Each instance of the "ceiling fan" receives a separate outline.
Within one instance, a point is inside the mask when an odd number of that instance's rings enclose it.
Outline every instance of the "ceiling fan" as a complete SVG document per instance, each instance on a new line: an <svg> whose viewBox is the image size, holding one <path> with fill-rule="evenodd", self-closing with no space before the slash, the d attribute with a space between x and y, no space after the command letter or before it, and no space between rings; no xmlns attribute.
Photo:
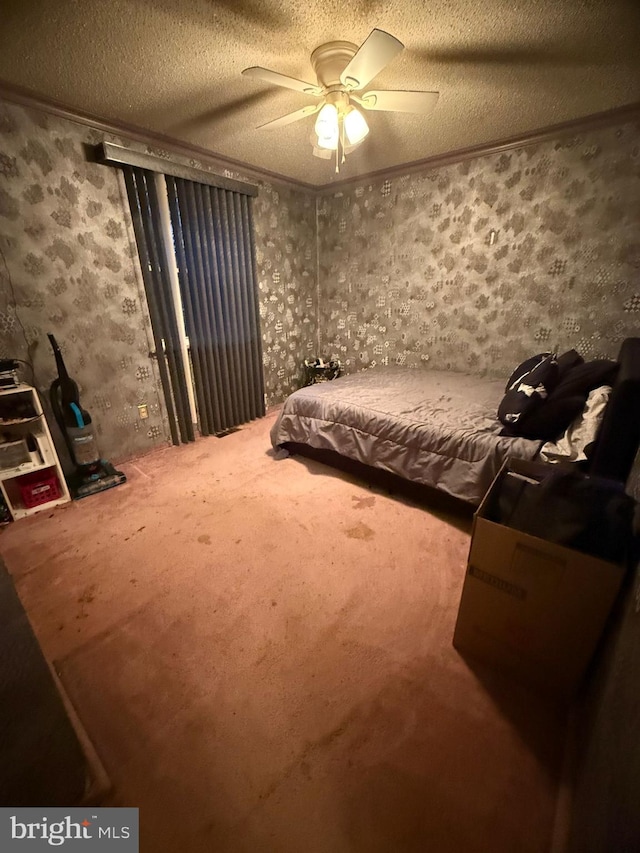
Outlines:
<svg viewBox="0 0 640 853"><path fill-rule="evenodd" d="M345 159L345 155L361 144L369 133L369 127L363 114L354 104L366 110L416 113L426 115L432 111L439 97L438 92L412 91L370 90L356 95L405 47L398 39L379 29L374 29L361 46L345 41L331 41L316 48L311 55L311 62L317 77L317 84L310 83L258 66L242 70L243 75L297 91L321 99L317 102L259 126L263 129L275 129L317 114L312 141L314 155L326 159L336 156L336 173Z"/></svg>

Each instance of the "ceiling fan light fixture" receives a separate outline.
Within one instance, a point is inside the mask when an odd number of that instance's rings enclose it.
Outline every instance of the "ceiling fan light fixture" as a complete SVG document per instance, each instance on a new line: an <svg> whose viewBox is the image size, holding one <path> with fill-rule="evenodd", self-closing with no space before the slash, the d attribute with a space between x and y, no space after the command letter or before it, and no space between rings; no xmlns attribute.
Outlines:
<svg viewBox="0 0 640 853"><path fill-rule="evenodd" d="M338 173L347 155L360 146L369 134L369 127L362 110L412 113L425 116L433 110L438 98L438 92L399 90L368 90L368 85L404 47L400 41L385 31L375 28L359 47L351 42L333 40L320 45L311 53L311 63L317 79L317 85L258 66L244 69L243 75L271 84L291 89L319 99L314 103L259 126L266 129L283 127L316 114L314 129L309 135L314 155L323 159L335 159L335 169Z"/></svg>
<svg viewBox="0 0 640 853"><path fill-rule="evenodd" d="M351 145L356 145L364 140L369 132L369 128L365 118L355 107L350 106L344 118L344 126L347 138Z"/></svg>
<svg viewBox="0 0 640 853"><path fill-rule="evenodd" d="M314 143L313 151L313 155L321 159L330 160L334 154L331 150L317 147L318 146Z"/></svg>
<svg viewBox="0 0 640 853"><path fill-rule="evenodd" d="M333 103L325 103L318 114L315 124L315 131L318 138L318 143L323 147L334 147L330 145L322 145L323 140L329 141L335 139L337 144L339 132L339 122L338 111L336 107Z"/></svg>
<svg viewBox="0 0 640 853"><path fill-rule="evenodd" d="M322 149L337 150L339 137L339 134L337 133L333 136L326 136L318 137L317 142L317 146Z"/></svg>

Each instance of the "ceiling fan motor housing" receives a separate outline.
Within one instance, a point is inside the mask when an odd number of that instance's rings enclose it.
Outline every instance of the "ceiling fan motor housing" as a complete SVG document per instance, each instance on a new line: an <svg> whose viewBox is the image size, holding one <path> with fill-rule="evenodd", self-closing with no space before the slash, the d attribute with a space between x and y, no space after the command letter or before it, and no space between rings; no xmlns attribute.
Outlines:
<svg viewBox="0 0 640 853"><path fill-rule="evenodd" d="M311 62L317 77L319 84L328 89L338 87L343 91L345 87L341 84L340 76L358 50L358 46L348 41L331 41L316 48L311 55Z"/></svg>

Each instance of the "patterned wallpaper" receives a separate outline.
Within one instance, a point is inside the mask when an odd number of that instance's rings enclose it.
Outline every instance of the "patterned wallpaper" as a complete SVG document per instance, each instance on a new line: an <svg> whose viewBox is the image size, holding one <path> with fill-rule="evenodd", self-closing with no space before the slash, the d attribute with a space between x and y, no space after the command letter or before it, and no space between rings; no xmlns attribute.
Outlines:
<svg viewBox="0 0 640 853"><path fill-rule="evenodd" d="M375 364L420 365L504 377L523 357L557 346L562 350L575 348L587 358L616 355L622 338L640 332L640 125L629 123L389 180L363 183L318 199L320 320L324 354L338 356L348 371Z"/></svg>
<svg viewBox="0 0 640 853"><path fill-rule="evenodd" d="M315 355L318 347L317 300L316 210L315 199L311 194L285 187L261 183L259 196L254 200L257 263L265 381L268 406L281 402L302 384L304 359Z"/></svg>
<svg viewBox="0 0 640 853"><path fill-rule="evenodd" d="M80 385L83 403L93 416L102 454L109 458L123 458L166 440L167 429L154 365L147 355L153 347L135 245L118 172L87 162L83 147L84 143L99 141L99 135L86 128L35 111L4 104L0 106L0 250L0 349L2 356L27 358L27 341L33 359L37 387L46 395L56 371L46 332L53 332L62 350L68 370ZM139 420L137 405L145 401L149 407L149 420Z"/></svg>
<svg viewBox="0 0 640 853"><path fill-rule="evenodd" d="M148 355L154 346L122 175L117 170L87 162L85 146L106 140L167 156L164 152L34 110L0 102L0 357L33 358L37 385L45 394L56 370L46 333L55 333L70 372L79 383L86 408L93 414L103 455L116 460L136 455L170 439L156 364ZM300 365L317 335L315 199L293 189L264 184L254 204L267 397L270 406L299 385ZM149 420L139 420L137 404L148 403Z"/></svg>

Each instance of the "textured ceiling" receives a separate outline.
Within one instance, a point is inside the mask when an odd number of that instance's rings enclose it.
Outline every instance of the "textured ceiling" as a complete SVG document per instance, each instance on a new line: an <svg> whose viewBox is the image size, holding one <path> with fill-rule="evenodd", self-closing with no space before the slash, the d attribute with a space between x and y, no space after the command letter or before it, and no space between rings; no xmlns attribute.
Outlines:
<svg viewBox="0 0 640 853"><path fill-rule="evenodd" d="M433 0L427 4L409 0L365 0L287 3L275 0L0 0L0 80L108 120L126 122L316 186L500 139L640 100L640 1L631 0ZM314 82L309 55L318 44L335 38L361 43L375 26L400 38L406 48L370 85L375 88L437 90L441 95L435 111L426 118L406 114L366 113L372 133L335 176L333 163L313 157L309 140L313 117L274 131L256 130L256 126L313 102L312 98L241 76L241 69L257 64Z"/></svg>

